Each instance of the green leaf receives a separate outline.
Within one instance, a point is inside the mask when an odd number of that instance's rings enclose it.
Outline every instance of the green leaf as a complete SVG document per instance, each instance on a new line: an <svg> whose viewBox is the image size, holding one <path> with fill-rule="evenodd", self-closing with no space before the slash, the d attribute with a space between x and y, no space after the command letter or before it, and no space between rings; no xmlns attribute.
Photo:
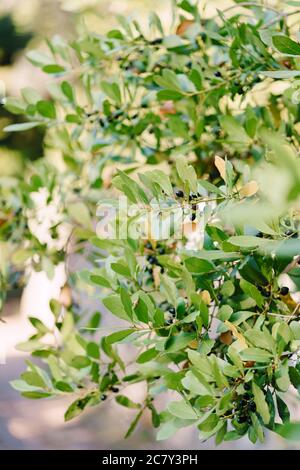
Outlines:
<svg viewBox="0 0 300 470"><path fill-rule="evenodd" d="M33 317L29 317L29 320L30 322L40 333L45 334L49 332L50 331L49 328L44 325L40 319Z"/></svg>
<svg viewBox="0 0 300 470"><path fill-rule="evenodd" d="M264 303L264 299L262 295L259 291L254 285L243 279L241 279L240 284L241 289L250 297L254 300L259 307L262 307Z"/></svg>
<svg viewBox="0 0 300 470"><path fill-rule="evenodd" d="M274 356L270 353L262 349L250 347L241 351L240 352L240 357L241 357L243 361L252 361L266 363L270 362L273 357Z"/></svg>
<svg viewBox="0 0 300 470"><path fill-rule="evenodd" d="M110 268L118 274L125 277L131 277L131 274L129 268L125 264L119 263L112 263Z"/></svg>
<svg viewBox="0 0 300 470"><path fill-rule="evenodd" d="M29 104L33 104L33 105L37 104L37 102L41 101L41 97L39 93L34 89L29 87L26 87L21 90L21 92L23 97L25 101Z"/></svg>
<svg viewBox="0 0 300 470"><path fill-rule="evenodd" d="M192 258L188 258L185 260L185 264L189 272L191 272L195 274L199 274L211 272L211 271L215 270L215 268L214 264L204 259L202 259L195 257L190 257Z"/></svg>
<svg viewBox="0 0 300 470"><path fill-rule="evenodd" d="M182 385L188 390L197 395L204 396L211 395L212 393L212 389L208 383L199 375L201 374L194 375L192 371L189 371L182 380Z"/></svg>
<svg viewBox="0 0 300 470"><path fill-rule="evenodd" d="M37 373L32 371L28 371L21 374L21 379L23 380L29 385L44 389L46 388L46 385L44 381L41 376Z"/></svg>
<svg viewBox="0 0 300 470"><path fill-rule="evenodd" d="M71 362L73 368L80 369L90 366L91 363L89 358L85 356L77 356L73 358Z"/></svg>
<svg viewBox="0 0 300 470"><path fill-rule="evenodd" d="M44 117L51 119L55 119L56 117L56 112L54 104L50 101L41 100L36 103L36 107L38 112Z"/></svg>
<svg viewBox="0 0 300 470"><path fill-rule="evenodd" d="M148 309L147 305L141 296L139 294L139 298L137 303L134 308L135 314L138 320L142 322L147 324L149 320L148 313Z"/></svg>
<svg viewBox="0 0 300 470"><path fill-rule="evenodd" d="M263 332L259 330L255 329L248 329L244 334L245 338L254 346L258 348L262 348L267 350L271 352L271 353L275 353L276 345L275 341L274 340L268 330L266 328Z"/></svg>
<svg viewBox="0 0 300 470"><path fill-rule="evenodd" d="M169 412L176 417L188 420L192 420L197 419L197 415L193 408L189 403L184 400L180 400L182 401L174 401L169 403L168 408Z"/></svg>
<svg viewBox="0 0 300 470"><path fill-rule="evenodd" d="M61 84L61 87L62 91L66 97L67 97L70 102L73 102L74 100L74 94L73 89L69 82L65 81L64 80Z"/></svg>
<svg viewBox="0 0 300 470"><path fill-rule="evenodd" d="M55 383L55 388L63 392L70 393L74 392L73 388L67 382L61 381L59 381Z"/></svg>
<svg viewBox="0 0 300 470"><path fill-rule="evenodd" d="M47 64L49 65L45 65L42 69L45 73L50 74L58 74L63 73L66 71L65 67L62 66L57 64Z"/></svg>
<svg viewBox="0 0 300 470"><path fill-rule="evenodd" d="M24 122L26 123L11 124L13 125L6 126L3 130L6 132L16 132L25 131L34 128L43 124L44 123L38 122Z"/></svg>
<svg viewBox="0 0 300 470"><path fill-rule="evenodd" d="M257 411L261 416L265 425L269 424L270 420L270 414L269 409L267 403L265 399L265 396L263 392L259 386L254 382L252 384L252 390L254 397L254 401L256 405Z"/></svg>
<svg viewBox="0 0 300 470"><path fill-rule="evenodd" d="M97 343L93 342L89 342L87 345L87 348L86 348L88 356L93 358L95 359L99 359L100 357L99 345Z"/></svg>
<svg viewBox="0 0 300 470"><path fill-rule="evenodd" d="M281 399L279 395L276 395L276 397L278 413L283 423L291 421L290 420L290 413L288 407L285 402Z"/></svg>
<svg viewBox="0 0 300 470"><path fill-rule="evenodd" d="M102 89L106 95L114 101L116 101L120 106L121 102L121 93L120 88L118 84L114 82L112 83L110 83L106 81L102 81L101 84Z"/></svg>
<svg viewBox="0 0 300 470"><path fill-rule="evenodd" d="M195 170L192 166L188 164L185 157L177 157L176 162L176 168L179 176L181 180L184 184L186 189L196 193L198 189L198 183L197 176Z"/></svg>
<svg viewBox="0 0 300 470"><path fill-rule="evenodd" d="M35 65L40 66L40 67L48 64L51 63L51 58L45 54L39 51L32 50L27 53L26 56L29 61Z"/></svg>
<svg viewBox="0 0 300 470"><path fill-rule="evenodd" d="M131 320L133 316L133 308L131 298L126 289L122 287L120 289L120 295L122 303L126 313Z"/></svg>
<svg viewBox="0 0 300 470"><path fill-rule="evenodd" d="M281 35L274 35L273 37L272 35L272 40L273 44L278 51L284 54L297 56L300 55L300 44L292 40L287 36Z"/></svg>
<svg viewBox="0 0 300 470"><path fill-rule="evenodd" d="M251 140L247 133L243 127L236 119L231 116L221 116L220 121L221 125L225 131L229 135L227 140L229 144L233 146L236 150L241 151L246 150L249 145L251 144Z"/></svg>
<svg viewBox="0 0 300 470"><path fill-rule="evenodd" d="M128 336L136 331L137 330L131 329L128 329L120 331L110 334L112 335L107 336L106 339L107 344L111 344L122 341L124 339Z"/></svg>
<svg viewBox="0 0 300 470"><path fill-rule="evenodd" d="M170 100L173 101L177 101L183 98L183 94L181 92L173 90L169 90L165 89L167 90L162 90L157 93L157 97L159 101L166 101Z"/></svg>
<svg viewBox="0 0 300 470"><path fill-rule="evenodd" d="M229 320L233 312L233 308L228 305L222 305L219 309L217 316L217 318L221 320L222 321Z"/></svg>
<svg viewBox="0 0 300 470"><path fill-rule="evenodd" d="M103 299L103 303L105 307L109 310L116 316L124 320L131 321L130 317L127 314L123 306L123 304L121 300L119 295L113 294Z"/></svg>
<svg viewBox="0 0 300 470"><path fill-rule="evenodd" d="M39 399L46 398L52 396L52 393L36 391L30 391L26 392L22 392L21 395L26 398L31 399Z"/></svg>
<svg viewBox="0 0 300 470"><path fill-rule="evenodd" d="M170 353L171 352L176 352L182 349L185 349L191 341L195 338L195 334L193 333L188 333L182 332L177 335L174 336L170 336L167 340L165 344L165 350Z"/></svg>
<svg viewBox="0 0 300 470"><path fill-rule="evenodd" d="M142 364L149 361L153 360L159 353L155 348L151 348L147 350L140 354L136 360L137 363Z"/></svg>
<svg viewBox="0 0 300 470"><path fill-rule="evenodd" d="M253 248L258 247L266 243L263 239L256 237L248 235L242 235L240 236L235 236L229 237L227 241L232 244L239 247L244 248Z"/></svg>
<svg viewBox="0 0 300 470"><path fill-rule="evenodd" d="M118 404L127 408L135 409L139 409L141 405L134 402L127 397L123 395L118 395L115 400Z"/></svg>
<svg viewBox="0 0 300 470"><path fill-rule="evenodd" d="M300 386L300 374L298 370L294 367L289 367L289 375L291 382L296 389L298 389Z"/></svg>
<svg viewBox="0 0 300 470"><path fill-rule="evenodd" d="M221 294L225 296L226 297L231 297L233 294L235 290L235 288L233 282L230 280L228 280L224 282L221 288Z"/></svg>
<svg viewBox="0 0 300 470"><path fill-rule="evenodd" d="M275 427L275 432L284 438L293 441L299 441L300 439L300 423L296 422L289 422L282 425L278 423Z"/></svg>
<svg viewBox="0 0 300 470"><path fill-rule="evenodd" d="M107 279L102 276L98 275L91 274L90 277L91 281L96 284L102 286L102 287L111 288L111 285Z"/></svg>
<svg viewBox="0 0 300 470"><path fill-rule="evenodd" d="M136 428L142 415L144 410L142 409L141 409L136 416L132 422L127 432L126 431L125 439L128 438L129 438Z"/></svg>

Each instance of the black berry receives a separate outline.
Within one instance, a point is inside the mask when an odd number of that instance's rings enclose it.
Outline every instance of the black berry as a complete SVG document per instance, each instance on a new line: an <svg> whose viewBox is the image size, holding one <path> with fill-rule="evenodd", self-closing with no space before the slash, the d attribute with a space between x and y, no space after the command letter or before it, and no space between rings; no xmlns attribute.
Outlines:
<svg viewBox="0 0 300 470"><path fill-rule="evenodd" d="M194 214L191 214L190 219L192 221L194 221L196 218L196 214L192 213Z"/></svg>
<svg viewBox="0 0 300 470"><path fill-rule="evenodd" d="M251 388L250 384L246 383L244 383L244 389L246 390L250 390Z"/></svg>
<svg viewBox="0 0 300 470"><path fill-rule="evenodd" d="M242 415L238 417L237 420L238 423L241 424L245 423L247 421L247 417L243 415Z"/></svg>
<svg viewBox="0 0 300 470"><path fill-rule="evenodd" d="M252 401L249 405L249 410L253 412L257 411L256 410L256 404L253 402Z"/></svg>
<svg viewBox="0 0 300 470"><path fill-rule="evenodd" d="M108 398L107 397L104 393L102 396L101 394L101 400L104 401Z"/></svg>
<svg viewBox="0 0 300 470"><path fill-rule="evenodd" d="M284 296L288 294L289 292L289 288L285 286L283 286L282 288L281 286L280 293L280 294Z"/></svg>
<svg viewBox="0 0 300 470"><path fill-rule="evenodd" d="M162 247L161 246L158 250L158 253L162 255L163 254L165 253L165 249Z"/></svg>
<svg viewBox="0 0 300 470"><path fill-rule="evenodd" d="M184 197L184 192L181 190L177 190L175 193L177 197L181 197L180 198Z"/></svg>
<svg viewBox="0 0 300 470"><path fill-rule="evenodd" d="M213 74L217 77L221 77L222 75L220 71L217 71Z"/></svg>
<svg viewBox="0 0 300 470"><path fill-rule="evenodd" d="M112 392L117 393L119 392L119 388L117 387L113 387L111 388Z"/></svg>
<svg viewBox="0 0 300 470"><path fill-rule="evenodd" d="M147 257L147 261L148 260L150 264L157 264L157 258L154 256L151 255Z"/></svg>
<svg viewBox="0 0 300 470"><path fill-rule="evenodd" d="M174 307L173 307L169 308L169 310L170 314L175 315L175 311L176 312Z"/></svg>

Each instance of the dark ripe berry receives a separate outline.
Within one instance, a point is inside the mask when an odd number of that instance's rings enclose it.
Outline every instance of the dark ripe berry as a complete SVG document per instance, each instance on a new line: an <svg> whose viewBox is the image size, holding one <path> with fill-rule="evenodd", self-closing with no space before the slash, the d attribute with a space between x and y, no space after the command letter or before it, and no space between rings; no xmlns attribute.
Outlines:
<svg viewBox="0 0 300 470"><path fill-rule="evenodd" d="M112 392L117 393L119 392L119 388L117 387L112 386L114 387L111 388Z"/></svg>
<svg viewBox="0 0 300 470"><path fill-rule="evenodd" d="M148 260L150 264L157 264L157 258L154 256L151 255L147 257L147 261Z"/></svg>
<svg viewBox="0 0 300 470"><path fill-rule="evenodd" d="M271 293L270 295L270 292L264 289L262 289L261 292L263 296L267 298L270 297Z"/></svg>
<svg viewBox="0 0 300 470"><path fill-rule="evenodd" d="M233 82L234 86L239 86L239 81L236 80Z"/></svg>
<svg viewBox="0 0 300 470"><path fill-rule="evenodd" d="M222 294L218 294L217 297L217 298L220 302L223 298L223 295Z"/></svg>
<svg viewBox="0 0 300 470"><path fill-rule="evenodd" d="M245 423L247 421L247 417L243 415L242 415L238 417L237 420L238 423L241 424Z"/></svg>
<svg viewBox="0 0 300 470"><path fill-rule="evenodd" d="M280 294L284 296L288 294L289 292L289 288L285 286L283 286L282 288L281 286L280 293Z"/></svg>
<svg viewBox="0 0 300 470"><path fill-rule="evenodd" d="M152 244L149 242L147 242L145 246L145 248L150 249L152 249Z"/></svg>
<svg viewBox="0 0 300 470"><path fill-rule="evenodd" d="M251 387L249 383L244 383L244 389L246 390L250 390L251 388Z"/></svg>
<svg viewBox="0 0 300 470"><path fill-rule="evenodd" d="M181 190L176 190L175 194L176 196L181 198L184 197L184 192Z"/></svg>
<svg viewBox="0 0 300 470"><path fill-rule="evenodd" d="M190 219L192 221L194 221L196 218L196 214L192 213L194 214L191 214Z"/></svg>
<svg viewBox="0 0 300 470"><path fill-rule="evenodd" d="M191 193L190 196L191 199L197 199L197 197L198 197L196 193Z"/></svg>
<svg viewBox="0 0 300 470"><path fill-rule="evenodd" d="M104 394L102 395L101 396L101 401L105 401L107 398L108 397Z"/></svg>
<svg viewBox="0 0 300 470"><path fill-rule="evenodd" d="M174 307L173 307L169 308L168 312L169 311L171 315L175 315L176 311Z"/></svg>
<svg viewBox="0 0 300 470"><path fill-rule="evenodd" d="M161 273L163 274L165 270L164 267L161 267Z"/></svg>
<svg viewBox="0 0 300 470"><path fill-rule="evenodd" d="M257 289L261 292L263 291L263 287L259 285L257 285Z"/></svg>
<svg viewBox="0 0 300 470"><path fill-rule="evenodd" d="M213 74L217 77L221 77L222 75L220 71L217 71Z"/></svg>
<svg viewBox="0 0 300 470"><path fill-rule="evenodd" d="M165 254L165 249L162 247L161 246L158 250L158 253L162 255Z"/></svg>
<svg viewBox="0 0 300 470"><path fill-rule="evenodd" d="M231 416L233 411L234 410L227 410L224 414L224 416Z"/></svg>
<svg viewBox="0 0 300 470"><path fill-rule="evenodd" d="M197 209L197 205L195 204L194 203L191 207L193 211L196 211Z"/></svg>
<svg viewBox="0 0 300 470"><path fill-rule="evenodd" d="M249 403L249 410L253 412L257 411L256 410L256 404L254 402L250 402L252 403Z"/></svg>
<svg viewBox="0 0 300 470"><path fill-rule="evenodd" d="M243 396L243 400L244 400L248 401L250 399L250 395L247 393L246 392Z"/></svg>
<svg viewBox="0 0 300 470"><path fill-rule="evenodd" d="M256 235L256 237L263 238L263 233L259 231Z"/></svg>

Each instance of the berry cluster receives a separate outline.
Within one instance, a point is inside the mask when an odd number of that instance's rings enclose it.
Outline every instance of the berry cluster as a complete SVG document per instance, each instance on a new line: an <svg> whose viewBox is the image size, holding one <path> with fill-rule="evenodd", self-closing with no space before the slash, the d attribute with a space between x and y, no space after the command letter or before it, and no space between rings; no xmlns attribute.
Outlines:
<svg viewBox="0 0 300 470"><path fill-rule="evenodd" d="M175 191L176 198L177 197L181 199L185 198L188 202L194 202L191 205L191 209L190 220L193 221L196 219L197 203L195 203L195 201L202 197L200 193L191 193L187 195L180 189L179 189Z"/></svg>
<svg viewBox="0 0 300 470"><path fill-rule="evenodd" d="M232 411L235 413L237 422L240 424L242 424L246 423L251 424L251 417L250 413L256 411L256 405L254 402L253 397L247 392L242 395L237 397L237 399L235 403L235 409ZM251 388L245 384L244 388L246 389Z"/></svg>

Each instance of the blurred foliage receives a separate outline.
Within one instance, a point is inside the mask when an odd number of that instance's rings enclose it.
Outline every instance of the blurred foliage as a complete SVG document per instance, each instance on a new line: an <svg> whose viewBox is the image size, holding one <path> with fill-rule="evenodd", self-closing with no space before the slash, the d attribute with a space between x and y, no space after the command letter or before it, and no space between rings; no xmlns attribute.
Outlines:
<svg viewBox="0 0 300 470"><path fill-rule="evenodd" d="M10 15L6 15L0 18L0 65L7 65L12 63L15 54L26 47L27 44L32 37L31 33L19 33L16 29L15 23L14 24Z"/></svg>
<svg viewBox="0 0 300 470"><path fill-rule="evenodd" d="M247 435L251 442L263 441L265 427L287 438L299 438L300 425L291 421L285 397L291 384L299 392L300 380L299 352L300 348L299 304L293 294L299 287L299 197L300 193L298 84L300 45L290 32L287 19L298 13L297 4L286 14L284 1L278 10L249 2L242 14L231 8L206 19L201 16L195 1L183 0L173 10L173 24L169 32L156 13L151 13L147 30L136 21L118 16L120 26L102 35L81 27L81 35L70 42L56 35L48 44L48 52L30 51L27 59L54 79L48 89L52 99L45 99L31 87L22 90L22 98L7 98L6 109L17 116L26 116L27 121L6 126L6 132L22 132L46 127L45 147L54 154L52 166L47 159L28 165L21 180L15 177L1 178L0 238L9 242L13 252L9 269L27 267L45 271L52 279L56 264L67 261L71 253L81 253L91 265L90 269L70 275L59 300L52 300L53 328L46 327L38 318L29 318L37 333L18 348L46 361L47 371L28 361L28 370L11 384L27 398L40 398L72 393L75 397L65 416L67 421L116 394L116 402L137 412L126 437L132 433L144 412L149 411L159 439L168 438L183 426L197 426L202 440L215 436L217 444ZM126 237L101 238L95 226L98 201L116 207L120 193L126 194L132 215L129 220L120 212L116 220L119 230L128 222ZM101 299L102 305L124 324L110 335L99 338L101 319L100 312L84 312L74 299L76 290L83 289ZM150 231L139 232L140 221L150 210L155 213L154 226L167 225L175 208L183 214L184 237L179 240L174 234L157 240ZM148 390L142 403L133 403L122 391L136 382L144 382ZM154 405L156 396L168 390L181 399L169 402L165 411L159 413ZM136 354L134 363L125 364L119 344L131 344ZM293 290L282 284L283 273L289 280ZM201 238L191 244L192 234ZM49 346L48 337L56 338Z"/></svg>

